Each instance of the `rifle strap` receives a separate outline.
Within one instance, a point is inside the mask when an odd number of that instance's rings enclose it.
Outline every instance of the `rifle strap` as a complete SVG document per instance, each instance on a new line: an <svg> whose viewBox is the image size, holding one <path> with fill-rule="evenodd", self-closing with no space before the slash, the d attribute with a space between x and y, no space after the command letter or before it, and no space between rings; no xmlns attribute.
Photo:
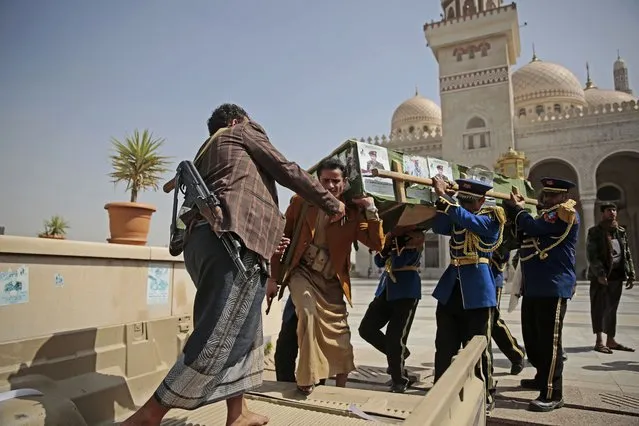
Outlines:
<svg viewBox="0 0 639 426"><path fill-rule="evenodd" d="M306 218L306 214L308 209L309 204L305 201L303 202L300 213L297 218L295 226L287 252L278 278L278 283L283 284L288 278L290 265L300 237L301 229L302 225Z"/></svg>

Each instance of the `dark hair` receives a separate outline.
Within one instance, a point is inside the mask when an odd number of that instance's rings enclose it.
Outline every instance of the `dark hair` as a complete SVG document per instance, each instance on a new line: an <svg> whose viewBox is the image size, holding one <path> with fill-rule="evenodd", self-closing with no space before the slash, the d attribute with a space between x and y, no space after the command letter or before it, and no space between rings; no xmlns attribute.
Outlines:
<svg viewBox="0 0 639 426"><path fill-rule="evenodd" d="M216 108L213 112L207 123L209 135L213 135L218 129L228 126L236 118L239 122L245 118L248 118L248 115L244 109L237 105L228 103L225 103Z"/></svg>
<svg viewBox="0 0 639 426"><path fill-rule="evenodd" d="M320 162L317 168L317 174L318 178L319 178L323 170L334 170L339 169L342 173L343 178L346 178L346 168L344 164L340 160L336 158L326 158Z"/></svg>

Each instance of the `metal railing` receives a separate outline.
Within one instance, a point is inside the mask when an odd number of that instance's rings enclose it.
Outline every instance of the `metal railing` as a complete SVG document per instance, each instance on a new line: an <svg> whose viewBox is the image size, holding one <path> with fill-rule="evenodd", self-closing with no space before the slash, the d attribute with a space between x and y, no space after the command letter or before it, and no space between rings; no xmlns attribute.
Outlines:
<svg viewBox="0 0 639 426"><path fill-rule="evenodd" d="M486 425L485 387L483 381L475 376L476 365L481 362L481 356L487 346L486 338L482 336L475 336L459 353L454 359L451 365L404 422L405 426L449 426Z"/></svg>

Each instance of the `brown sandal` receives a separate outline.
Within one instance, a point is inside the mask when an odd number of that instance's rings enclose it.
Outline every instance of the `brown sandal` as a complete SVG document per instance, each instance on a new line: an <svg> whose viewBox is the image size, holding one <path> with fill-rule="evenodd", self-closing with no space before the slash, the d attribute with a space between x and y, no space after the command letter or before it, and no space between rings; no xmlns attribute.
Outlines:
<svg viewBox="0 0 639 426"><path fill-rule="evenodd" d="M599 344L594 347L594 349L595 351L606 354L611 354L613 353L611 349L608 347L602 344Z"/></svg>
<svg viewBox="0 0 639 426"><path fill-rule="evenodd" d="M633 348L628 347L621 344L617 343L617 345L613 347L614 346L608 346L608 348L614 351L615 350L630 352L635 352L635 349Z"/></svg>

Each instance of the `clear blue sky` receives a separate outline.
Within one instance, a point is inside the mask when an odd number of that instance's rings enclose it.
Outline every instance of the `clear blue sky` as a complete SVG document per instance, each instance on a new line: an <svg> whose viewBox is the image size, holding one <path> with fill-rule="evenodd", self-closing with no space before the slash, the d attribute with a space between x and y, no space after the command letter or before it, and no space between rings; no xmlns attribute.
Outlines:
<svg viewBox="0 0 639 426"><path fill-rule="evenodd" d="M105 241L108 235L107 215L103 207L106 202L129 200L122 186L115 187L109 180L110 137L122 138L136 128L147 128L167 140L163 153L178 160L191 158L207 135L206 120L216 105L229 101L240 104L265 127L275 145L291 159L308 168L347 138L388 133L393 110L413 93L416 84L423 95L439 103L437 64L425 41L422 26L441 13L439 0L327 0L320 2L293 0L184 1L150 0L88 1L84 0L30 1L0 1L0 183L0 225L5 225L7 234L34 236L42 230L43 219L61 213L70 223L70 239ZM612 88L612 67L618 48L628 64L632 88L639 92L638 0L523 0L518 3L520 21L529 25L521 30L522 52L518 67L529 62L533 41L540 59L561 63L585 82L585 62L590 60L592 77L600 87ZM146 192L138 200L156 205L159 211L153 217L150 244L163 246L167 243L172 199L161 192ZM280 190L281 208L285 209L291 192Z"/></svg>

